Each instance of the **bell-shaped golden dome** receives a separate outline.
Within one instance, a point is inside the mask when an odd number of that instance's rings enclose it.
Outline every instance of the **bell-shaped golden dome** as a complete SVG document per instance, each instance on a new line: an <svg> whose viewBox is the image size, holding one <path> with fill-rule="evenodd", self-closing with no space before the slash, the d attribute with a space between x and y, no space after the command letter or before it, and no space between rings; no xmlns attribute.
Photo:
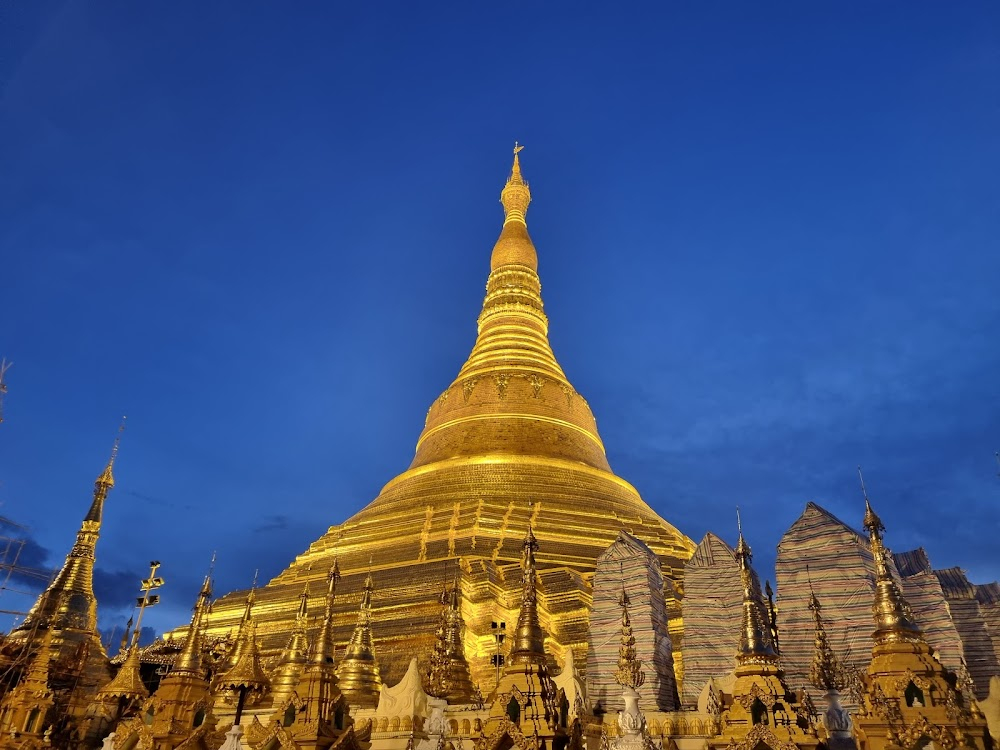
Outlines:
<svg viewBox="0 0 1000 750"><path fill-rule="evenodd" d="M530 189L522 176L516 146L512 172L501 194L506 220L493 250L486 294L478 321L478 336L472 351L455 380L431 406L410 469L455 457L491 454L512 454L565 459L610 471L595 420L586 401L572 387L555 357L548 340L548 321L543 311L540 280L537 271L537 255L526 226L526 212L531 199Z"/></svg>

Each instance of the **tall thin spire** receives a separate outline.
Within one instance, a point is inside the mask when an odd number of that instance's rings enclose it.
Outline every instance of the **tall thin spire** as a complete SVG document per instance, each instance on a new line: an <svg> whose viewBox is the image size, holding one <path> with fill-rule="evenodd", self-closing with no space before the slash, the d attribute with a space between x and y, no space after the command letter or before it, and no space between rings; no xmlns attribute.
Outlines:
<svg viewBox="0 0 1000 750"><path fill-rule="evenodd" d="M544 646L545 634L540 624L537 608L537 573L535 555L539 547L529 519L526 535L522 545L522 583L521 604L509 661L509 665L530 664L546 664L546 657Z"/></svg>
<svg viewBox="0 0 1000 750"><path fill-rule="evenodd" d="M884 524L872 508L865 486L863 476L859 465L858 472L866 508L863 521L864 526L868 533L875 571L873 614L876 625L876 629L872 636L876 644L918 640L922 639L922 633L913 620L910 608L891 574L890 562L891 554L883 541Z"/></svg>
<svg viewBox="0 0 1000 750"><path fill-rule="evenodd" d="M310 660L312 664L317 666L334 665L333 619L334 605L337 586L341 578L338 562L336 558L327 578L327 588L323 621Z"/></svg>
<svg viewBox="0 0 1000 750"><path fill-rule="evenodd" d="M104 504L109 492L114 486L113 469L125 424L124 416L113 444L109 460L95 482L92 502L82 522L74 544L57 576L40 597L17 630L31 632L39 626L65 630L97 632L96 601L93 591L93 570L96 554L96 545L100 534Z"/></svg>
<svg viewBox="0 0 1000 750"><path fill-rule="evenodd" d="M113 470L114 465L119 449L121 437L126 425L127 417L123 416L109 459L104 469L95 481L93 504L85 517L85 522L102 523L103 505L109 492L115 485Z"/></svg>
<svg viewBox="0 0 1000 750"><path fill-rule="evenodd" d="M279 706L293 693L308 659L308 638L307 634L308 618L309 584L307 580L299 597L299 604L293 631L272 673L272 705Z"/></svg>
<svg viewBox="0 0 1000 750"><path fill-rule="evenodd" d="M752 568L752 552L743 535L738 509L737 511L739 534L738 542L735 550L736 560L739 567L743 592L742 601L742 622L737 657L739 664L777 663L777 652L774 645L767 611L762 595L758 578Z"/></svg>
<svg viewBox="0 0 1000 750"><path fill-rule="evenodd" d="M203 677L202 658L202 645L205 614L208 610L212 594L212 577L210 571L205 577L196 602L190 625L184 645L175 662L171 673L181 673ZM212 562L214 566L214 554Z"/></svg>
<svg viewBox="0 0 1000 750"><path fill-rule="evenodd" d="M341 577L338 563L336 559L327 576L326 600L323 621L311 654L299 677L295 687L296 692L304 702L304 720L323 722L328 722L335 716L338 705L344 701L338 686L338 679L334 661L333 623L334 619L334 603L337 587ZM304 617L304 606L300 598L300 616Z"/></svg>

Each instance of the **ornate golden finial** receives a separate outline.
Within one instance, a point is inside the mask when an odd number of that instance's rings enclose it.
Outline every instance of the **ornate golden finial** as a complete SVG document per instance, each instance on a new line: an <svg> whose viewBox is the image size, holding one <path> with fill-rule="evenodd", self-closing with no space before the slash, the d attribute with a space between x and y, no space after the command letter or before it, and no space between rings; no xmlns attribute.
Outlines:
<svg viewBox="0 0 1000 750"><path fill-rule="evenodd" d="M529 663L546 664L544 645L545 634L541 627L537 610L537 573L535 559L535 553L539 548L529 519L526 535L523 543L522 564L522 587L521 604L509 664L514 665Z"/></svg>
<svg viewBox="0 0 1000 750"><path fill-rule="evenodd" d="M505 225L510 222L518 222L526 225L525 217L531 198L529 186L522 176L519 161L519 153L525 147L515 142L513 164L511 173L501 194L501 200L505 213Z"/></svg>
<svg viewBox="0 0 1000 750"><path fill-rule="evenodd" d="M884 525L879 517L874 511L871 506L864 481L860 464L857 468L860 484L865 502L866 509L863 520L863 526L871 534L876 534L881 540L881 535L885 529Z"/></svg>
<svg viewBox="0 0 1000 750"><path fill-rule="evenodd" d="M737 508L739 538L735 553L736 560L739 567L743 592L742 611L742 623L737 658L739 664L777 663L777 652L773 642L770 622L758 579L751 566L752 552L743 535L740 516Z"/></svg>
<svg viewBox="0 0 1000 750"><path fill-rule="evenodd" d="M622 591L618 601L621 609L621 640L617 668L614 676L617 683L624 687L636 690L644 683L645 675L642 669L642 663L637 657L633 632L628 609L630 601L622 579Z"/></svg>
<svg viewBox="0 0 1000 750"><path fill-rule="evenodd" d="M123 416L116 436L113 445L109 460L106 466L102 472L98 477L95 484L95 491L103 490L105 494L109 489L114 487L113 467L119 450L121 437L126 425L127 416Z"/></svg>
<svg viewBox="0 0 1000 750"><path fill-rule="evenodd" d="M864 483L860 467L858 467L866 508L863 522L869 536L869 542L875 568L875 586L873 607L872 611L876 624L876 630L873 636L876 645L900 641L911 642L922 640L922 633L913 621L909 606L892 576L890 565L891 552L884 544L882 536L885 528L881 520L872 508Z"/></svg>

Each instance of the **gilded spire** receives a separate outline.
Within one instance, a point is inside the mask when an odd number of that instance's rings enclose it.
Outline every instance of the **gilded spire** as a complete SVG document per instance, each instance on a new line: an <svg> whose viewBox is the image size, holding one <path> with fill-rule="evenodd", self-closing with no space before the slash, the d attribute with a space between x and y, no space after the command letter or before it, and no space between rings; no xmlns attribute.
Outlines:
<svg viewBox="0 0 1000 750"><path fill-rule="evenodd" d="M435 644L430 660L431 664L427 682L427 691L430 695L444 699L453 704L466 704L472 701L474 691L469 665L465 657L462 636L464 625L461 609L461 590L457 571L452 587L444 591L442 595L443 610Z"/></svg>
<svg viewBox="0 0 1000 750"><path fill-rule="evenodd" d="M752 552L743 535L738 511L737 511L739 534L738 542L735 550L736 558L740 571L743 593L742 600L742 623L737 658L740 665L748 664L777 663L777 652L774 645L768 615L763 599L758 578L752 568Z"/></svg>
<svg viewBox="0 0 1000 750"><path fill-rule="evenodd" d="M308 639L307 634L308 616L309 584L307 580L299 597L299 604L293 632L280 656L272 676L272 705L279 706L291 695L307 662L308 652Z"/></svg>
<svg viewBox="0 0 1000 750"><path fill-rule="evenodd" d="M204 671L202 665L202 643L205 614L208 610L212 594L211 573L205 577L196 602L190 625L184 645L175 662L172 673L193 675L199 677L204 677Z"/></svg>
<svg viewBox="0 0 1000 750"><path fill-rule="evenodd" d="M62 630L86 631L97 634L96 600L93 591L93 570L96 553L96 545L100 534L104 503L110 490L114 486L113 469L125 423L123 418L114 442L109 461L95 482L92 502L77 534L76 540L57 576L38 599L17 631L32 632L39 626Z"/></svg>
<svg viewBox="0 0 1000 750"><path fill-rule="evenodd" d="M531 663L538 664L546 664L546 657L544 647L545 634L541 627L537 610L537 575L535 554L538 549L538 544L529 520L526 536L523 543L522 564L522 584L521 605L516 628L514 634L514 643L511 651L509 665L515 665Z"/></svg>
<svg viewBox="0 0 1000 750"><path fill-rule="evenodd" d="M809 674L811 683L817 688L826 691L839 690L846 686L845 675L829 643L822 618L820 601L813 590L810 581L810 594L808 607L813 616L815 633L814 652Z"/></svg>
<svg viewBox="0 0 1000 750"><path fill-rule="evenodd" d="M881 520L872 508L867 493L859 465L858 472L866 508L863 521L864 526L868 533L871 551L875 568L875 578L873 610L876 627L873 637L876 644L906 641L922 640L922 633L913 621L909 606L891 574L890 561L891 553L884 544L882 536L885 528Z"/></svg>
<svg viewBox="0 0 1000 750"><path fill-rule="evenodd" d="M332 665L334 661L333 620L333 610L337 586L341 578L338 562L336 558L328 576L325 608L323 622L312 653L311 663L316 666Z"/></svg>
<svg viewBox="0 0 1000 750"><path fill-rule="evenodd" d="M256 597L256 589L257 575L255 571L254 580L245 600L244 610L237 631L237 639L226 660L226 669L232 668L240 658L244 642L240 637L240 634L249 627L252 619L252 609L255 603Z"/></svg>
<svg viewBox="0 0 1000 750"><path fill-rule="evenodd" d="M621 642L619 648L619 655L615 678L616 682L626 688L637 689L645 682L645 675L642 669L642 663L637 657L634 637L628 609L630 602L623 583L619 603L622 613Z"/></svg>
<svg viewBox="0 0 1000 750"><path fill-rule="evenodd" d="M513 164L511 173L501 194L501 201L505 214L505 225L510 222L518 222L526 227L526 213L531 200L530 190L528 184L522 177L519 161L519 153L525 148L516 142L513 152Z"/></svg>
<svg viewBox="0 0 1000 750"><path fill-rule="evenodd" d="M357 623L346 649L345 655L338 668L338 674L341 690L352 705L364 706L377 704L382 684L380 674L375 655L371 624L371 610L374 585L370 571L366 578L359 608Z"/></svg>
<svg viewBox="0 0 1000 750"><path fill-rule="evenodd" d="M88 522L100 524L102 520L103 505L108 493L115 485L113 469L118 452L122 433L125 429L126 417L123 416L118 433L115 439L109 459L104 469L95 481L94 492L94 498L90 509L84 520Z"/></svg>
<svg viewBox="0 0 1000 750"><path fill-rule="evenodd" d="M541 455L580 462L597 469L610 471L595 421L585 400L578 396L555 357L548 339L548 320L544 312L536 251L524 220L532 195L520 169L520 145L516 145L512 169L500 195L506 218L491 255L491 265L475 345L452 385L430 408L411 469L462 455L489 453ZM501 419L506 429L495 428Z"/></svg>

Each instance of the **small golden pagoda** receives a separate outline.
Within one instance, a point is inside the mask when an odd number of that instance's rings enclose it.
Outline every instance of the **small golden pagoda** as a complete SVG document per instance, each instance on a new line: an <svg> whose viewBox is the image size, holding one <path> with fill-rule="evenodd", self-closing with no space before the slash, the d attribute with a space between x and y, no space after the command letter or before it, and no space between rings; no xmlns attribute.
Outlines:
<svg viewBox="0 0 1000 750"><path fill-rule="evenodd" d="M873 644L871 661L863 678L862 704L854 717L854 727L859 750L915 750L931 743L943 750L958 748L981 750L989 743L986 722L970 695L962 690L956 675L948 671L934 656L934 651L915 622L910 608L892 575L890 564L891 554L883 541L884 526L864 491L866 506L863 525L867 532L875 569L873 612L876 628L872 635Z"/></svg>
<svg viewBox="0 0 1000 750"><path fill-rule="evenodd" d="M596 559L623 527L643 540L660 559L665 576L676 584L694 544L653 511L631 485L611 472L591 409L567 378L548 344L548 318L543 310L537 254L525 224L531 193L516 153L501 197L505 218L493 250L476 340L456 378L431 404L409 468L386 484L377 498L355 516L331 528L277 577L259 590L262 649L267 658L279 655L296 629L296 603L305 583L322 586L322 573L339 557L345 596L338 606L335 639L340 644L351 638L349 601L362 594L372 555L379 594L370 607L381 679L393 684L401 679L414 653L424 661L433 650L439 611L435 604L441 581L449 579L457 558L463 570L464 648L475 684L493 686L491 622L515 619L520 545L530 522L542 545L536 565L547 594L538 604L539 614L549 629L554 658L561 663L571 647L579 663L585 663L589 623L589 600ZM217 637L237 625L244 602L238 591L216 602L208 630ZM681 648L681 620L676 598L668 601L674 650ZM342 673L342 687L349 696L353 690L347 675Z"/></svg>
<svg viewBox="0 0 1000 750"><path fill-rule="evenodd" d="M801 705L798 697L786 686L773 636L774 628L761 592L759 579L751 566L752 552L740 529L735 554L739 568L742 587L742 622L736 659L735 680L732 691L721 707L719 733L707 741L712 749L753 750L762 744L772 750L813 750L819 742L809 709Z"/></svg>
<svg viewBox="0 0 1000 750"><path fill-rule="evenodd" d="M372 631L372 599L374 588L373 579L370 572L366 578L358 611L357 622L337 672L341 690L350 704L362 707L376 707L382 684L379 668L376 659Z"/></svg>
<svg viewBox="0 0 1000 750"><path fill-rule="evenodd" d="M566 731L560 720L560 707L557 702L558 690L549 672L547 655L545 649L545 634L539 622L537 606L537 573L535 555L539 545L529 524L523 544L522 567L522 587L519 613L512 646L500 680L489 699L490 707L483 736L477 744L476 750L495 750L515 746L521 750L540 750L546 742L551 746L554 740L565 737Z"/></svg>
<svg viewBox="0 0 1000 750"><path fill-rule="evenodd" d="M469 704L473 699L475 688L471 679L469 665L465 657L462 638L464 627L461 609L460 577L456 574L453 585L442 593L443 609L435 646L430 658L430 667L427 680L427 693L432 696L445 699L449 704Z"/></svg>
<svg viewBox="0 0 1000 750"><path fill-rule="evenodd" d="M300 602L296 618L296 628L280 657L271 679L272 687L271 694L272 706L284 705L291 697L308 660L309 650L307 630L308 630L308 615L309 585L306 583L300 596Z"/></svg>

